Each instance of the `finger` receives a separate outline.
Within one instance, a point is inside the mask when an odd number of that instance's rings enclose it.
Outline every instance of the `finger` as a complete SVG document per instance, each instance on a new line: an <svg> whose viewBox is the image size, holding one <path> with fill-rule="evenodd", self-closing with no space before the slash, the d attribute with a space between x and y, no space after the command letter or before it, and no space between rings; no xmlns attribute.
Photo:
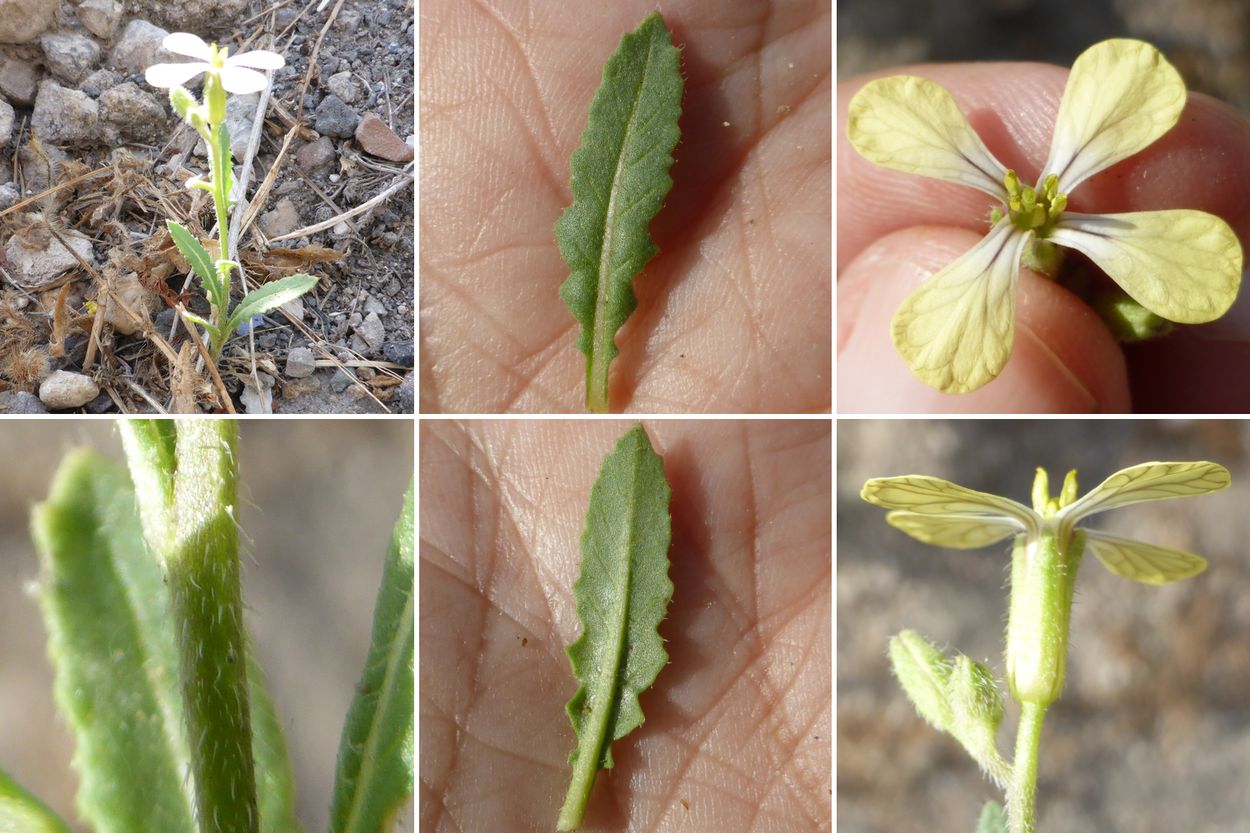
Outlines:
<svg viewBox="0 0 1250 833"><path fill-rule="evenodd" d="M1130 408L1124 357L1115 341L1093 311L1067 290L1027 269L1023 270L1017 292L1017 316L1012 356L997 379L970 394L948 395L931 388L914 376L891 343L891 317L910 291L976 243L977 233L953 227L925 226L895 232L872 244L848 265L838 281L838 410L843 413L981 413L1122 412Z"/></svg>
<svg viewBox="0 0 1250 833"><path fill-rule="evenodd" d="M838 87L838 247L839 269L884 234L910 226L926 224L959 225L983 233L992 198L975 190L879 167L860 156L846 138L846 108L855 92L872 78L901 73L917 74L937 82L950 91L990 151L1007 167L1016 170L1024 182L1036 182L1048 155L1054 123L1068 73L1067 69L1041 64L976 63L897 68L844 81ZM1226 219L1244 242L1250 240L1250 126L1231 108L1205 95L1192 93L1176 127L1143 151L1077 186L1069 197L1071 210L1094 213L1185 208L1207 211Z"/></svg>

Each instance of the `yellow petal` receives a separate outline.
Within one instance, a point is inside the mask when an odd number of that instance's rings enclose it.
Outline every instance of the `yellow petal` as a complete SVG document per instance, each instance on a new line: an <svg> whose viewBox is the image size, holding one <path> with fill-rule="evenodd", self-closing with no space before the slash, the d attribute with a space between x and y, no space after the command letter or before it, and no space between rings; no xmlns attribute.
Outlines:
<svg viewBox="0 0 1250 833"><path fill-rule="evenodd" d="M1139 303L1163 318L1182 323L1203 323L1222 316L1235 301L1241 278L1243 256L1239 240L1227 223L1213 215L1191 209L1104 215L1063 214L1049 240L1083 252Z"/></svg>
<svg viewBox="0 0 1250 833"><path fill-rule="evenodd" d="M1191 462L1151 462L1139 464L1116 472L1088 493L1058 513L1061 523L1068 529L1081 518L1122 506L1142 502L1200 495L1219 491L1230 486L1230 474L1223 466L1205 461Z"/></svg>
<svg viewBox="0 0 1250 833"><path fill-rule="evenodd" d="M849 140L859 153L876 165L977 188L1005 202L1006 192L1002 181L1007 171L986 148L949 93L941 86L924 78L900 75L874 80L862 87L851 100L848 113L847 132Z"/></svg>
<svg viewBox="0 0 1250 833"><path fill-rule="evenodd" d="M989 525L999 527L1007 523L1015 532L1038 529L1039 517L1028 507L1006 498L973 490L936 477L921 475L908 475L895 477L874 478L867 481L861 491L862 499L875 505L894 510L887 519L905 532L912 533L896 522L896 515L909 514L938 518L957 519L961 522L969 522L974 518L979 518Z"/></svg>
<svg viewBox="0 0 1250 833"><path fill-rule="evenodd" d="M917 376L932 387L947 393L965 393L979 388L997 376L1010 357L1014 331L1014 299L1022 249L1032 234L1017 231L1008 219L1003 219L975 246L911 293L892 318L892 337L897 350Z"/></svg>
<svg viewBox="0 0 1250 833"><path fill-rule="evenodd" d="M908 511L896 510L888 513L886 519L889 524L920 541L935 546L957 549L969 549L985 547L1024 531L1023 525L1013 517L1000 517L968 514L929 515Z"/></svg>
<svg viewBox="0 0 1250 833"><path fill-rule="evenodd" d="M1100 42L1083 52L1074 63L1061 102L1048 161L1042 175L1054 174L1059 177L1058 191L1065 194L1085 179L1150 145L1175 125L1186 102L1186 90L1181 76L1156 48L1144 42L1128 39L1113 39Z"/></svg>
<svg viewBox="0 0 1250 833"><path fill-rule="evenodd" d="M1085 534L1087 546L1112 573L1125 578L1153 585L1161 585L1192 577L1204 571L1208 562L1194 554L1110 535L1102 532L1087 530Z"/></svg>

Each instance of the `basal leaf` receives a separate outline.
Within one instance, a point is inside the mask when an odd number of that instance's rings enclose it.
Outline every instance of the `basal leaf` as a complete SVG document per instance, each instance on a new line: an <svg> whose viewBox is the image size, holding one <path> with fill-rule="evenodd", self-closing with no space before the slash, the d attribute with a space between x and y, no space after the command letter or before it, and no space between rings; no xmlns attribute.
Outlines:
<svg viewBox="0 0 1250 833"><path fill-rule="evenodd" d="M592 101L582 144L570 160L573 201L556 224L556 239L571 273L559 292L582 328L576 345L587 357L587 407L596 412L608 411L608 368L618 353L614 336L637 305L631 282L657 250L647 230L673 183L668 173L680 132L678 125L683 87L678 52L659 13L652 13L633 33L626 35L603 69L603 80Z"/></svg>
<svg viewBox="0 0 1250 833"><path fill-rule="evenodd" d="M0 830L4 833L70 833L70 829L66 823L42 802L26 790L6 773L0 769Z"/></svg>
<svg viewBox="0 0 1250 833"><path fill-rule="evenodd" d="M380 833L389 828L395 815L414 790L414 638L415 634L414 583L415 578L414 491L410 488L392 538L375 607L370 649L355 698L349 709L341 738L331 810L331 833Z"/></svg>
<svg viewBox="0 0 1250 833"><path fill-rule="evenodd" d="M670 532L669 502L670 492L660 457L655 453L642 426L634 426L605 459L590 496L585 529L581 541L582 558L580 574L573 587L583 634L566 650L580 685L566 708L578 740L570 759L573 777L559 817L559 830L575 830L581 823L598 769L613 767L610 745L644 722L637 695L651 686L668 659L657 629L665 615L674 588L668 576Z"/></svg>
<svg viewBox="0 0 1250 833"><path fill-rule="evenodd" d="M131 483L125 470L91 451L72 452L58 472L49 500L35 509L33 526L43 565L41 600L55 669L57 703L76 737L75 767L80 771L79 813L99 833L140 830L194 833L192 786L186 776L191 756L184 736L182 700L178 694L178 657L166 586L153 554L145 547ZM249 651L248 682L253 714L253 749L260 795L261 833L301 833L295 818L293 777L282 728L263 685L263 678ZM172 498L173 460L172 420L137 421L123 436L144 438L132 448L149 450L154 474L146 487Z"/></svg>
<svg viewBox="0 0 1250 833"><path fill-rule="evenodd" d="M304 274L298 274L285 277L261 286L244 297L233 311L227 324L222 331L226 333L233 332L243 322L248 321L255 315L270 311L302 296L312 289L318 281L316 277Z"/></svg>

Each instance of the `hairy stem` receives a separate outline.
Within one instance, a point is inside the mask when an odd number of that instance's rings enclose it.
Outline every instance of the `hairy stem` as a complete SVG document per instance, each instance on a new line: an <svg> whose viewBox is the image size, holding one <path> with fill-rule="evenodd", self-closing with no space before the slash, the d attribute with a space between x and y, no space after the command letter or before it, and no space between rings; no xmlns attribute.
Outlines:
<svg viewBox="0 0 1250 833"><path fill-rule="evenodd" d="M1022 702L1015 751L1015 761L1007 791L1007 811L1010 833L1035 833L1035 803L1040 739L1047 707L1036 703Z"/></svg>

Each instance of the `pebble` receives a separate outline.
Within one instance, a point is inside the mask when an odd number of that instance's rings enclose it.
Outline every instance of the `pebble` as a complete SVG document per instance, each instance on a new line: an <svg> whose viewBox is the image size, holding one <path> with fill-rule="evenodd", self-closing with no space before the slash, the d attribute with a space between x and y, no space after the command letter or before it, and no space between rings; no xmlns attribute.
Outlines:
<svg viewBox="0 0 1250 833"><path fill-rule="evenodd" d="M305 313L303 298L300 297L281 305L279 309L292 317L295 321L303 321Z"/></svg>
<svg viewBox="0 0 1250 833"><path fill-rule="evenodd" d="M300 347L289 350L285 367L285 375L290 378L305 378L311 375L316 368L314 355L310 348L304 347Z"/></svg>
<svg viewBox="0 0 1250 833"><path fill-rule="evenodd" d="M254 375L262 387L258 392L254 386L255 382L251 375L243 376L243 389L240 394L240 400L246 413L253 414L272 414L272 405L273 389L275 381L273 377L266 373L259 372Z"/></svg>
<svg viewBox="0 0 1250 833"><path fill-rule="evenodd" d="M162 42L169 32L144 20L136 19L129 22L112 50L110 62L111 67L129 75L141 75L147 67L159 62L175 62L186 59L179 56L173 56L162 48Z"/></svg>
<svg viewBox="0 0 1250 833"><path fill-rule="evenodd" d="M414 371L410 371L395 391L395 403L400 413L413 413L415 402L415 382Z"/></svg>
<svg viewBox="0 0 1250 833"><path fill-rule="evenodd" d="M293 200L288 197L284 197L276 204L274 208L260 216L259 225L262 232L269 238L279 237L294 231L300 227L301 220L298 209Z"/></svg>
<svg viewBox="0 0 1250 833"><path fill-rule="evenodd" d="M368 348L376 350L384 343L386 334L384 325L377 313L370 313L356 329L355 331Z"/></svg>
<svg viewBox="0 0 1250 833"><path fill-rule="evenodd" d="M57 78L68 83L76 84L84 78L100 59L102 48L89 37L77 32L62 32L45 33L40 39L40 43L48 70Z"/></svg>
<svg viewBox="0 0 1250 833"><path fill-rule="evenodd" d="M126 82L105 91L99 98L100 117L117 135L127 140L143 143L153 143L167 133L168 127L166 111L162 103L151 93L132 82Z"/></svg>
<svg viewBox="0 0 1250 833"><path fill-rule="evenodd" d="M360 90L350 71L342 71L331 75L327 80L326 85L331 94L335 95L347 104L354 104L359 100Z"/></svg>
<svg viewBox="0 0 1250 833"><path fill-rule="evenodd" d="M383 345L383 356L388 361L410 368L414 367L414 340L388 342Z"/></svg>
<svg viewBox="0 0 1250 833"><path fill-rule="evenodd" d="M15 118L15 112L12 106L4 99L0 97L0 145L7 143L11 133Z"/></svg>
<svg viewBox="0 0 1250 833"><path fill-rule="evenodd" d="M91 377L79 373L57 370L41 383L39 390L39 399L50 410L64 410L81 407L95 398L100 392L99 387Z"/></svg>
<svg viewBox="0 0 1250 833"><path fill-rule="evenodd" d="M140 330L150 315L150 302L153 296L142 284L136 273L130 272L115 280L112 285L120 300L129 310L142 317L145 321L139 321L129 314L119 305L109 302L105 304L105 323L110 324L117 333L124 335L130 335Z"/></svg>
<svg viewBox="0 0 1250 833"><path fill-rule="evenodd" d="M25 391L6 391L0 393L0 413L9 414L40 414L47 413L47 409L36 395Z"/></svg>
<svg viewBox="0 0 1250 833"><path fill-rule="evenodd" d="M34 288L50 282L79 265L77 259L56 238L49 238L45 248L29 248L20 236L14 234L7 242L4 251L9 270L17 282L28 288ZM75 252L89 263L95 263L91 240L77 232L69 231L62 234Z"/></svg>
<svg viewBox="0 0 1250 833"><path fill-rule="evenodd" d="M248 11L251 0L181 0L177 3L166 0L132 0L130 6L141 8L157 22L174 27L179 31L196 32L207 37L208 33L231 25Z"/></svg>
<svg viewBox="0 0 1250 833"><path fill-rule="evenodd" d="M412 161L414 157L414 150L374 113L367 113L355 130L356 140L367 153L393 162L404 163Z"/></svg>
<svg viewBox="0 0 1250 833"><path fill-rule="evenodd" d="M40 76L36 65L29 62L7 59L0 62L0 93L13 102L22 106L32 106L37 92L37 87Z"/></svg>
<svg viewBox="0 0 1250 833"><path fill-rule="evenodd" d="M231 151L236 160L242 159L246 152L251 136L260 98L258 93L242 95L230 95L227 101L227 114L226 125L231 141Z"/></svg>
<svg viewBox="0 0 1250 833"><path fill-rule="evenodd" d="M79 20L87 30L97 37L106 40L111 39L121 18L123 11L122 4L116 0L81 0L78 6L77 15Z"/></svg>
<svg viewBox="0 0 1250 833"><path fill-rule="evenodd" d="M375 312L380 315L385 315L387 311L386 305L371 294L366 294L363 308L366 315Z"/></svg>
<svg viewBox="0 0 1250 833"><path fill-rule="evenodd" d="M296 153L296 164L307 173L318 173L330 167L334 162L336 158L334 143L330 138L324 136L306 144Z"/></svg>
<svg viewBox="0 0 1250 833"><path fill-rule="evenodd" d="M116 406L112 398L107 392L103 391L84 406L84 412L91 414L104 414L116 410Z"/></svg>
<svg viewBox="0 0 1250 833"><path fill-rule="evenodd" d="M51 23L58 4L47 0L0 0L0 43L9 43L18 44L31 42L46 30Z"/></svg>
<svg viewBox="0 0 1250 833"><path fill-rule="evenodd" d="M335 393L341 393L356 382L355 378L346 371L342 369L336 369L329 383L330 390Z"/></svg>
<svg viewBox="0 0 1250 833"><path fill-rule="evenodd" d="M96 138L99 108L96 101L78 90L69 89L49 80L41 84L35 100L31 124L36 134L45 142L56 144L72 144L86 141Z"/></svg>
<svg viewBox="0 0 1250 833"><path fill-rule="evenodd" d="M348 138L352 136L359 121L359 116L342 99L334 95L327 95L316 109L314 116L314 128L319 134L336 138Z"/></svg>
<svg viewBox="0 0 1250 833"><path fill-rule="evenodd" d="M345 237L350 231L350 227L346 221L341 221L336 223L331 230L332 235L336 237Z"/></svg>
<svg viewBox="0 0 1250 833"><path fill-rule="evenodd" d="M120 76L114 71L107 69L99 69L89 75L78 87L81 91L93 97L98 98L106 91L118 85L121 81Z"/></svg>
<svg viewBox="0 0 1250 833"><path fill-rule="evenodd" d="M18 202L20 194L15 184L10 181L0 186L0 211L5 210Z"/></svg>

